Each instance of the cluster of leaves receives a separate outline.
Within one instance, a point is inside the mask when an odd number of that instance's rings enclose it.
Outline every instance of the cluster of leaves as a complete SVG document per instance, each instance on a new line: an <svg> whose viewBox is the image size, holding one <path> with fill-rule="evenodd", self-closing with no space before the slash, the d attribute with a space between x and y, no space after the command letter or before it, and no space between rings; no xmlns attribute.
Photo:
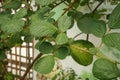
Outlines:
<svg viewBox="0 0 120 80"><path fill-rule="evenodd" d="M77 75L73 69L71 68L67 68L69 69L61 69L60 72L53 77L52 80L58 80L56 79L63 80L78 80Z"/></svg>
<svg viewBox="0 0 120 80"><path fill-rule="evenodd" d="M77 63L81 65L86 66L90 65L93 61L93 56L98 56L96 61L93 64L93 70L92 68L93 75L99 79L104 80L111 80L115 79L120 76L120 72L118 66L117 66L120 62L120 57L119 59L120 53L120 33L118 32L112 32L113 30L120 29L120 22L119 24L120 18L120 4L118 4L119 0L115 0L110 3L116 2L114 3L116 3L117 7L113 10L107 22L101 19L105 10L97 10L100 5L105 1L103 0L96 0L92 1L95 2L99 3L95 9L92 9L89 4L94 4L87 0L35 0L35 5L37 9L38 10L34 10L31 4L32 4L32 0L1 0L1 4L0 21L0 57L1 65L4 65L3 62L6 57L5 56L5 52L6 50L10 50L13 46L22 44L25 40L25 42L30 42L34 37L38 42L35 47L35 48L39 50L43 56L37 60L35 64L34 65L34 69L38 72L43 74L47 74L51 72L52 71L55 64L55 58L64 59L68 56L72 56L72 57ZM76 40L73 38L69 38L67 35L67 31L74 26L74 22L76 22L78 27L82 33L87 34L87 35L92 34L97 37L101 38L101 42L102 46L98 47L100 48L95 47L93 43L87 40ZM68 6L63 10L63 14L56 20L53 18L54 14L60 14L53 11L54 8L60 5L60 4L64 4ZM87 13L80 12L79 7L83 7L87 5L88 6L91 12ZM6 80L8 80L9 79L5 77ZM21 38L24 37L24 39Z"/></svg>

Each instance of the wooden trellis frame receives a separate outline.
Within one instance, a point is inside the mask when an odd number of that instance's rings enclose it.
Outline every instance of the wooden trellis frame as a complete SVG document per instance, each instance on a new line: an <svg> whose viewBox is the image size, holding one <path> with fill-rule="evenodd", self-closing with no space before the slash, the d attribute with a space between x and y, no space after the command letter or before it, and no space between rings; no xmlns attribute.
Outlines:
<svg viewBox="0 0 120 80"><path fill-rule="evenodd" d="M20 46L15 46L12 50L12 52L7 52L8 62L8 66L7 67L8 71L11 71L15 76L15 80L20 80L21 76L22 77L25 72L27 68L30 64L31 63L32 63L34 56L34 42L30 42L32 43L24 43ZM33 71L32 68L28 74L27 73L26 80L33 80Z"/></svg>

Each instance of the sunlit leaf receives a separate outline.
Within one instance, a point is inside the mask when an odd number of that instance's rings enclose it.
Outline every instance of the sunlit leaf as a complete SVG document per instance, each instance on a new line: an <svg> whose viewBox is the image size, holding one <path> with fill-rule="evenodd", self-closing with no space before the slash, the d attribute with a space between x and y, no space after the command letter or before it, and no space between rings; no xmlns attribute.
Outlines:
<svg viewBox="0 0 120 80"><path fill-rule="evenodd" d="M89 49L94 47L94 45L90 42L83 40L78 40L74 42L70 45L71 51L72 49L71 55L76 62L82 65L86 66L91 64L93 60L93 55L91 54L90 53Z"/></svg>

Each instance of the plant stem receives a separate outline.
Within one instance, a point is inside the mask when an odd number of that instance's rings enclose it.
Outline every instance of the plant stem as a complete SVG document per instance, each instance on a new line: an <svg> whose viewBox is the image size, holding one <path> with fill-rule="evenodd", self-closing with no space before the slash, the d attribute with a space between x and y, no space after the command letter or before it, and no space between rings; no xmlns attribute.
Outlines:
<svg viewBox="0 0 120 80"><path fill-rule="evenodd" d="M86 35L86 39L88 42L89 38L89 34Z"/></svg>
<svg viewBox="0 0 120 80"><path fill-rule="evenodd" d="M87 5L90 11L92 12L92 8L90 6L88 2Z"/></svg>
<svg viewBox="0 0 120 80"><path fill-rule="evenodd" d="M66 0L62 0L61 2L57 3L56 4L54 7L54 8L59 5L63 3L65 3Z"/></svg>
<svg viewBox="0 0 120 80"><path fill-rule="evenodd" d="M35 59L33 61L28 67L26 71L20 80L25 80L25 78L27 74L33 66L37 59L41 57L43 54L41 53L39 53Z"/></svg>
<svg viewBox="0 0 120 80"><path fill-rule="evenodd" d="M101 5L104 1L105 0L102 0L95 8L92 12L92 13L96 13L95 12Z"/></svg>
<svg viewBox="0 0 120 80"><path fill-rule="evenodd" d="M82 34L83 33L80 33L76 35L76 37L75 35L73 39L77 38L78 36Z"/></svg>
<svg viewBox="0 0 120 80"><path fill-rule="evenodd" d="M68 4L68 8L66 8L64 12L63 12L61 16L63 16L66 12L72 8L77 1L78 0L74 0L74 2L72 2L69 6Z"/></svg>

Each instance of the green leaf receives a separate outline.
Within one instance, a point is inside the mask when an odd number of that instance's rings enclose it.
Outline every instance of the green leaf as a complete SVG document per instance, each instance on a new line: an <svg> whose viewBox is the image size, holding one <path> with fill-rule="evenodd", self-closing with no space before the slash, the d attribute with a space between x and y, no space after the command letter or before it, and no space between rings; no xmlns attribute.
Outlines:
<svg viewBox="0 0 120 80"><path fill-rule="evenodd" d="M26 14L27 16L27 10L25 8L21 8L14 16L13 18L21 18L25 16Z"/></svg>
<svg viewBox="0 0 120 80"><path fill-rule="evenodd" d="M90 54L95 55L98 51L98 49L96 48L91 48L89 49L90 53Z"/></svg>
<svg viewBox="0 0 120 80"><path fill-rule="evenodd" d="M78 40L74 42L70 45L70 46L72 53L71 51L71 55L76 62L82 65L86 66L91 64L93 60L93 55L91 54L90 53L89 49L94 47L94 45L90 42L83 40Z"/></svg>
<svg viewBox="0 0 120 80"><path fill-rule="evenodd" d="M45 56L41 58L38 59L34 65L34 69L38 72L43 74L47 74L51 72L53 69L55 62L54 57L51 55L47 56Z"/></svg>
<svg viewBox="0 0 120 80"><path fill-rule="evenodd" d="M81 6L83 6L87 4L87 2L88 4L90 0L81 0L80 3Z"/></svg>
<svg viewBox="0 0 120 80"><path fill-rule="evenodd" d="M14 77L12 73L10 72L8 73L4 76L4 79L6 80L14 80Z"/></svg>
<svg viewBox="0 0 120 80"><path fill-rule="evenodd" d="M0 61L4 60L6 57L5 51L0 49Z"/></svg>
<svg viewBox="0 0 120 80"><path fill-rule="evenodd" d="M57 49L56 50L54 53L55 56L61 59L64 59L69 55L70 51L68 47L63 46L61 47L60 47Z"/></svg>
<svg viewBox="0 0 120 80"><path fill-rule="evenodd" d="M56 43L59 45L60 45L64 44L68 42L68 38L66 34L65 33L61 33L57 35L56 39Z"/></svg>
<svg viewBox="0 0 120 80"><path fill-rule="evenodd" d="M71 28L72 21L71 17L65 16L63 16L59 18L58 21L58 28L63 32L67 31L70 26Z"/></svg>
<svg viewBox="0 0 120 80"><path fill-rule="evenodd" d="M120 62L120 50L119 50L115 48L106 46L107 45L102 45L100 49L100 53L104 55L109 59L113 60L115 62Z"/></svg>
<svg viewBox="0 0 120 80"><path fill-rule="evenodd" d="M109 19L108 26L112 29L116 29L120 28L120 22L119 24L120 20L120 4L117 5L117 6L112 12Z"/></svg>
<svg viewBox="0 0 120 80"><path fill-rule="evenodd" d="M40 14L44 15L51 10L51 8L47 6L43 7L39 9L38 9L37 13Z"/></svg>
<svg viewBox="0 0 120 80"><path fill-rule="evenodd" d="M32 35L28 35L24 37L24 42L29 43L33 41L34 37Z"/></svg>
<svg viewBox="0 0 120 80"><path fill-rule="evenodd" d="M41 6L48 5L58 0L35 0L36 2L37 3L41 5Z"/></svg>
<svg viewBox="0 0 120 80"><path fill-rule="evenodd" d="M21 5L23 3L19 0L6 0L4 4L3 3L3 8L7 9L11 9L10 8L17 10Z"/></svg>
<svg viewBox="0 0 120 80"><path fill-rule="evenodd" d="M95 22L94 20L95 24L91 27L91 33L96 36L99 37L103 37L105 35L106 31L106 23L104 21L96 20Z"/></svg>
<svg viewBox="0 0 120 80"><path fill-rule="evenodd" d="M94 62L92 71L94 76L101 80L111 80L117 78L119 75L119 71L116 64L113 63L108 60L104 59L100 58L102 59L98 59Z"/></svg>
<svg viewBox="0 0 120 80"><path fill-rule="evenodd" d="M53 47L51 43L47 42L42 42L39 46L39 51L43 53L43 54L47 54L52 53L53 49Z"/></svg>
<svg viewBox="0 0 120 80"><path fill-rule="evenodd" d="M57 28L52 24L44 20L41 20L38 15L34 15L30 18L32 18L31 21L32 23L30 25L30 31L33 36L37 37L41 37L50 35L50 36L54 34L57 30Z"/></svg>
<svg viewBox="0 0 120 80"><path fill-rule="evenodd" d="M38 41L35 45L35 48L39 50L39 46L41 45L42 41Z"/></svg>
<svg viewBox="0 0 120 80"><path fill-rule="evenodd" d="M102 37L106 32L106 25L104 21L97 20L89 17L85 17L83 18L78 21L77 22L78 28L84 33L88 34L92 33L94 35L98 37Z"/></svg>
<svg viewBox="0 0 120 80"><path fill-rule="evenodd" d="M78 21L83 17L83 13L81 12L70 12L69 14L77 21Z"/></svg>
<svg viewBox="0 0 120 80"><path fill-rule="evenodd" d="M13 20L9 20L5 23L7 24L3 24L2 23L1 28L4 32L10 33L13 33L20 32L22 29L24 25L24 21L19 19L11 19Z"/></svg>
<svg viewBox="0 0 120 80"><path fill-rule="evenodd" d="M113 47L119 50L120 50L120 43L119 45L120 41L120 33L112 33L105 35L102 40L104 44L110 47Z"/></svg>
<svg viewBox="0 0 120 80"><path fill-rule="evenodd" d="M27 36L31 35L30 32L30 30L28 26L27 28L23 28L21 32L20 31L21 36Z"/></svg>
<svg viewBox="0 0 120 80"><path fill-rule="evenodd" d="M9 41L10 41L10 45L13 46L17 44L22 44L22 40L20 34L21 33L17 33L13 35L12 35Z"/></svg>
<svg viewBox="0 0 120 80"><path fill-rule="evenodd" d="M9 20L10 22L10 20L9 16L10 18L10 13L0 13L0 24L6 24Z"/></svg>

